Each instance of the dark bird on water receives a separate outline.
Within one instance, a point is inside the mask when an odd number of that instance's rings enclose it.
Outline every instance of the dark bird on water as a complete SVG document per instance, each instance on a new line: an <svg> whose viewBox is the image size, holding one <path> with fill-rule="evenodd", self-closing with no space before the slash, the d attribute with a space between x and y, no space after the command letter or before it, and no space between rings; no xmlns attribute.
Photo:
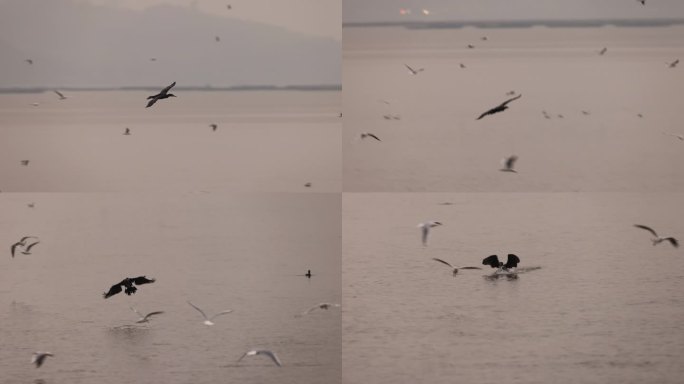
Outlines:
<svg viewBox="0 0 684 384"><path fill-rule="evenodd" d="M216 131L218 127L218 125L214 123L213 123L209 125L212 129L212 131Z"/></svg>
<svg viewBox="0 0 684 384"><path fill-rule="evenodd" d="M605 47L600 51L599 52L600 55L604 55L607 51L607 48Z"/></svg>
<svg viewBox="0 0 684 384"><path fill-rule="evenodd" d="M109 291L104 293L103 296L106 299L121 292L122 291L122 287L125 288L125 293L130 296L135 293L138 289L133 285L139 285L151 283L155 283L156 279L147 279L146 276L140 276L135 278L126 278L120 282L112 286Z"/></svg>
<svg viewBox="0 0 684 384"><path fill-rule="evenodd" d="M460 68L465 69L466 67L463 63L459 63Z"/></svg>
<svg viewBox="0 0 684 384"><path fill-rule="evenodd" d="M122 134L125 135L131 135L131 133L130 128L126 127L125 130L126 131Z"/></svg>
<svg viewBox="0 0 684 384"><path fill-rule="evenodd" d="M175 86L176 82L174 81L172 84L161 90L158 94L150 96L146 99L150 100L147 105L146 108L148 108L155 104L158 100L165 99L171 97L177 97L173 94L168 93L171 88Z"/></svg>
<svg viewBox="0 0 684 384"><path fill-rule="evenodd" d="M38 239L37 237L33 236L24 236L26 237L22 237L19 241L15 243L10 247L12 259L15 255L15 254L17 247L26 247L27 245L27 240L30 239ZM26 248L22 253L27 252ZM35 245L36 244L32 244L31 246Z"/></svg>
<svg viewBox="0 0 684 384"><path fill-rule="evenodd" d="M517 96L507 100L499 105L481 114L476 120L479 120L488 115L489 115L501 112L507 109L509 109L508 108L507 104L522 97L522 93Z"/></svg>
<svg viewBox="0 0 684 384"><path fill-rule="evenodd" d="M416 75L421 72L424 71L424 68L413 69L413 68L406 64L404 64L406 68L410 71L411 74Z"/></svg>
<svg viewBox="0 0 684 384"><path fill-rule="evenodd" d="M469 45L468 43L467 48L472 49L476 48L475 47L474 45L470 44Z"/></svg>
<svg viewBox="0 0 684 384"><path fill-rule="evenodd" d="M518 158L516 155L512 155L503 159L502 158L502 162L503 168L500 169L500 171L517 173L516 169L515 171L514 169L514 165Z"/></svg>
<svg viewBox="0 0 684 384"><path fill-rule="evenodd" d="M28 63L30 65L34 64L33 63L33 60L31 59L25 59L24 61Z"/></svg>
<svg viewBox="0 0 684 384"><path fill-rule="evenodd" d="M676 60L670 63L668 63L670 69L671 68L675 68L679 62L679 59Z"/></svg>
<svg viewBox="0 0 684 384"><path fill-rule="evenodd" d="M361 139L365 139L366 137L370 137L378 141L381 141L375 134L371 133L361 133L360 137Z"/></svg>
<svg viewBox="0 0 684 384"><path fill-rule="evenodd" d="M52 353L48 352L34 352L31 361L31 363L36 365L36 368L42 367L41 366L49 355L50 357L54 356Z"/></svg>
<svg viewBox="0 0 684 384"><path fill-rule="evenodd" d="M453 269L452 274L455 275L457 274L459 269L481 269L483 268L477 267L468 266L462 267L455 267L449 263L441 259L437 258L431 258L434 260L443 264L444 264Z"/></svg>
<svg viewBox="0 0 684 384"><path fill-rule="evenodd" d="M518 263L520 263L520 259L516 255L512 254L508 254L508 258L505 264L498 259L497 255L492 255L487 257L483 259L482 264L491 266L492 268L496 268L502 271L509 271L509 270L517 267Z"/></svg>
<svg viewBox="0 0 684 384"><path fill-rule="evenodd" d="M58 95L60 100L64 100L68 98L62 94L62 93L57 90L54 90L53 92Z"/></svg>
<svg viewBox="0 0 684 384"><path fill-rule="evenodd" d="M311 270L308 270L306 274L304 275L308 278L311 278L312 274L311 275Z"/></svg>
<svg viewBox="0 0 684 384"><path fill-rule="evenodd" d="M304 184L305 187L310 188L312 185L312 183L310 182L308 182Z"/></svg>
<svg viewBox="0 0 684 384"><path fill-rule="evenodd" d="M662 237L657 234L656 231L649 227L648 226L636 224L635 227L649 231L654 237L651 240L654 246L664 241L669 241L676 249L678 246L678 240L673 237Z"/></svg>

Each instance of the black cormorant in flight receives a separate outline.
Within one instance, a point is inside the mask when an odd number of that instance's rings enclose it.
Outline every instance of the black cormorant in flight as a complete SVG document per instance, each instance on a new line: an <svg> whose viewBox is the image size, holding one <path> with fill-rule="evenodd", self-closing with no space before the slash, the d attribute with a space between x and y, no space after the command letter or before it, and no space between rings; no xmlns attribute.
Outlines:
<svg viewBox="0 0 684 384"><path fill-rule="evenodd" d="M150 96L146 99L150 100L147 105L146 108L148 108L155 104L158 100L163 99L165 99L171 97L177 97L173 94L168 93L168 92L171 88L175 86L176 82L174 81L173 83L162 90L157 94L155 95Z"/></svg>
<svg viewBox="0 0 684 384"><path fill-rule="evenodd" d="M123 287L125 288L125 292L127 295L131 295L135 293L138 289L132 284L139 285L153 283L157 280L155 279L148 279L144 276L140 276L135 278L126 278L120 282L112 286L109 291L104 293L103 296L106 299L121 292Z"/></svg>
<svg viewBox="0 0 684 384"><path fill-rule="evenodd" d="M488 115L489 115L501 112L507 109L509 109L508 108L507 104L522 97L522 93L517 96L507 100L499 105L481 114L477 119L478 120L479 120Z"/></svg>

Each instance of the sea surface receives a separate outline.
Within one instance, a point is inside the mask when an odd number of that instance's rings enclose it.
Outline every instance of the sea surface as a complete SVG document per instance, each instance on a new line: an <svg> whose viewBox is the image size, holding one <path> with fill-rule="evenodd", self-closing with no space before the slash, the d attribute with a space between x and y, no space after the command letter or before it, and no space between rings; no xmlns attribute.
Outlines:
<svg viewBox="0 0 684 384"><path fill-rule="evenodd" d="M339 383L341 379L341 317L339 308L300 316L307 309L320 302L341 303L341 202L339 194L309 193L140 193L4 193L0 193L0 242L4 250L0 262L0 383L207 383L230 382L257 383ZM121 293L105 300L101 295L122 278L142 275L156 279L155 283L139 286L137 293L129 297ZM28 234L41 239L29 254L10 258L9 246ZM237 361L243 353L256 347L275 351L284 365L279 368L263 355ZM204 326L202 316L187 304L189 300L210 315L232 308L233 312L215 319L215 326ZM30 362L33 351L48 351L54 354L37 370ZM138 318L129 305L144 313L166 311L146 324L134 324ZM303 275L310 269L314 275L309 279Z"/></svg>
<svg viewBox="0 0 684 384"><path fill-rule="evenodd" d="M681 383L684 372L684 254L667 243L652 246L649 233L632 225L647 224L663 235L684 236L684 193L569 193L429 193L411 194L389 193L345 193L343 199L343 282L342 346L343 382L349 384L376 383L526 383L589 383L654 384ZM496 253L504 262L509 252L520 257L518 279L488 279L494 270L481 264L482 259ZM444 223L432 229L426 248L421 243L418 223L431 219ZM432 260L433 256L458 266L482 266L484 270L462 270L454 277L449 267Z"/></svg>
<svg viewBox="0 0 684 384"><path fill-rule="evenodd" d="M19 192L217 191L226 192L337 192L341 191L340 91L255 91L235 92L178 90L175 98L161 100L150 108L145 108L147 96L154 92L132 91L62 91L68 99L62 101L52 92L21 94L0 94L0 192ZM219 125L215 132L209 127L210 123ZM21 166L21 160L29 160L28 166ZM127 127L132 135L122 135Z"/></svg>
<svg viewBox="0 0 684 384"><path fill-rule="evenodd" d="M684 65L669 69L668 64L684 57L684 26L629 28L607 27L598 28L508 28L410 29L399 27L352 27L343 29L344 126L343 131L344 190L352 192L457 192L684 191L684 141L668 134L684 134L681 122L681 91L684 87ZM509 92L523 97L510 103L507 111L475 120L479 115L512 97ZM499 172L501 158L517 155L516 174ZM360 139L361 132L372 132L382 140ZM405 64L424 71L414 76L405 68Z"/></svg>

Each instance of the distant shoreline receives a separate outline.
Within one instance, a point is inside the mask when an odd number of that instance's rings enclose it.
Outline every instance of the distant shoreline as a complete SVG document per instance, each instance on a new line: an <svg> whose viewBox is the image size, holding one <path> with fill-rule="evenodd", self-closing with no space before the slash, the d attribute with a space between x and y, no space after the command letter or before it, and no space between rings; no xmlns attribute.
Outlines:
<svg viewBox="0 0 684 384"><path fill-rule="evenodd" d="M367 27L403 27L409 29L458 29L467 27L471 27L487 29L498 28L527 28L538 27L561 28L580 28L614 26L619 27L664 27L676 25L684 25L684 19L679 18L673 19L606 19L584 20L491 20L469 21L400 21L384 22L380 21L376 22L346 22L342 24L343 28Z"/></svg>
<svg viewBox="0 0 684 384"><path fill-rule="evenodd" d="M221 87L203 86L176 86L174 90L191 91L342 91L342 85L338 84L331 84L327 85L292 85L288 86L254 85ZM42 93L57 90L70 92L87 91L151 91L149 92L159 91L160 86L135 86L113 87L72 87L66 86L64 87L0 87L0 94L27 93Z"/></svg>

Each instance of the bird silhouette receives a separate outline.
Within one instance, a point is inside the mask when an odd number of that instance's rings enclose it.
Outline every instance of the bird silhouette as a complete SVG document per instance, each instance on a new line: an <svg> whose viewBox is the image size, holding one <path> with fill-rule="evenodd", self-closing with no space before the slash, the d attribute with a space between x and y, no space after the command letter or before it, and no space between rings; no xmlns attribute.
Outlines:
<svg viewBox="0 0 684 384"><path fill-rule="evenodd" d="M140 276L135 278L126 278L120 282L111 286L108 292L103 293L103 297L106 299L121 292L124 288L126 294L130 296L135 293L136 293L137 289L134 285L139 285L153 283L157 280L155 279L148 279L144 276Z"/></svg>
<svg viewBox="0 0 684 384"><path fill-rule="evenodd" d="M490 115L501 112L509 108L507 104L522 97L522 93L517 96L512 98L505 101L499 105L481 114L476 120L479 120L488 115Z"/></svg>
<svg viewBox="0 0 684 384"><path fill-rule="evenodd" d="M678 242L676 238L669 236L665 237L663 236L659 236L656 232L656 231L649 227L644 225L635 224L634 226L638 228L646 230L651 233L654 237L651 240L654 246L664 241L666 241L670 242L670 244L676 248L678 247Z"/></svg>
<svg viewBox="0 0 684 384"><path fill-rule="evenodd" d="M424 71L424 68L421 68L415 69L406 64L404 64L407 69L409 70L411 74L416 75L421 72Z"/></svg>
<svg viewBox="0 0 684 384"><path fill-rule="evenodd" d="M148 100L150 100L147 105L146 108L148 108L155 104L158 100L165 99L171 97L177 97L173 94L168 93L171 88L175 86L176 82L174 81L172 84L161 90L158 94L147 97Z"/></svg>

